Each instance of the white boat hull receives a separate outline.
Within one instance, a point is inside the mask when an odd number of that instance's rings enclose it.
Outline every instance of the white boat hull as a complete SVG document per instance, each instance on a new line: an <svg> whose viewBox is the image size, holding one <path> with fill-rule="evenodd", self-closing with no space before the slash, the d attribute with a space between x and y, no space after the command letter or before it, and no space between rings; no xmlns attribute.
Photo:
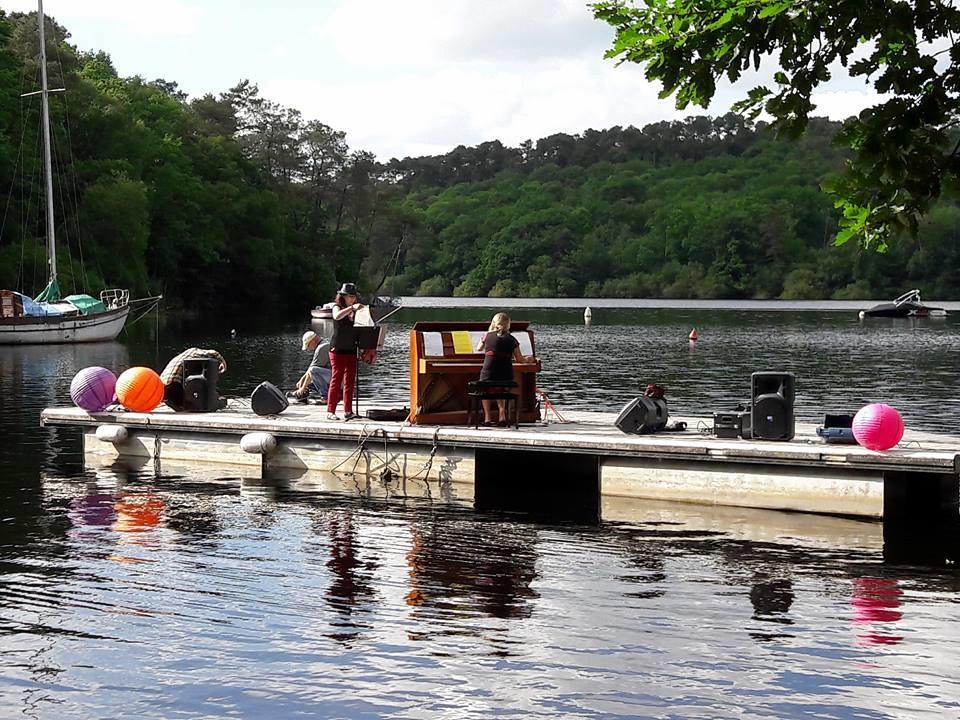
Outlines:
<svg viewBox="0 0 960 720"><path fill-rule="evenodd" d="M122 329L129 313L129 305L117 309L85 316L33 318L0 319L0 345L48 344L79 343L109 341L115 339Z"/></svg>

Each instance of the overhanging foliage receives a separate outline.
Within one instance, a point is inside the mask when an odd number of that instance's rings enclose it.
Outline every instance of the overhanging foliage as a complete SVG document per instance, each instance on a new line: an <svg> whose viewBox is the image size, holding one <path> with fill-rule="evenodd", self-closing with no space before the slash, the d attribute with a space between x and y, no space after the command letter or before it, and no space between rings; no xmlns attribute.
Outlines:
<svg viewBox="0 0 960 720"><path fill-rule="evenodd" d="M614 0L592 3L595 16L613 26L616 38L606 56L644 65L647 79L663 84L662 97L675 96L679 109L694 104L706 107L714 97L718 80L735 81L768 58L778 64L773 87L757 86L734 109L753 117L765 110L780 133L794 137L804 130L815 106L813 93L839 71L872 86L882 97L875 104L845 122L836 140L852 150L844 176L824 186L842 211L838 244L856 236L865 246L883 250L894 235L917 232L919 220L944 191L956 188L960 165L957 125L960 114L960 50L955 40L960 30L960 13L952 2L886 0L651 0L641 3Z"/></svg>

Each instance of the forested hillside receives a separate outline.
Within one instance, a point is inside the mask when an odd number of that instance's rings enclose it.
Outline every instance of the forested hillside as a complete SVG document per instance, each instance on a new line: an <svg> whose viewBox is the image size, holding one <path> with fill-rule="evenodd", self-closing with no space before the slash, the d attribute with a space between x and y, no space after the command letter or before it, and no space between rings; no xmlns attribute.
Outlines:
<svg viewBox="0 0 960 720"><path fill-rule="evenodd" d="M884 254L862 251L853 244L834 247L837 218L830 199L819 190L819 183L843 164L842 152L831 142L839 124L817 119L799 142L777 141L765 126L754 127L733 114L720 118L696 118L635 128L588 131L580 136L556 135L514 150L493 143L456 150L446 156L391 162L389 177L407 190L403 206L417 224L406 245L404 270L390 281L393 292L434 295L666 297L677 298L860 298L898 294L906 285L922 287L932 297L960 296L960 256L956 241L960 212L954 205L940 205L923 224L918 241L903 239Z"/></svg>
<svg viewBox="0 0 960 720"><path fill-rule="evenodd" d="M50 85L68 90L52 97L60 279L64 291L128 286L137 294L163 292L172 306L225 314L301 310L329 296L338 281L357 279L365 289L394 293L518 296L715 297L797 298L887 296L917 285L930 297L960 297L960 259L955 242L960 210L944 203L923 223L918 240L898 241L887 254L862 253L852 245L833 247L837 216L818 184L844 162L832 139L837 125L817 120L800 142L777 141L768 130L733 115L551 136L512 148L495 141L437 156L378 162L371 154L348 148L346 134L265 99L247 80L221 94L187 99L171 81L119 77L106 53L80 52L69 43L65 28L48 23ZM0 241L0 285L35 293L45 284L44 224L39 179L39 101L19 95L36 89L38 73L35 15L0 14L0 182L5 191Z"/></svg>
<svg viewBox="0 0 960 720"><path fill-rule="evenodd" d="M256 87L245 81L222 95L188 99L171 82L119 77L106 54L79 52L67 42L67 31L48 20L47 39L50 86L67 90L51 97L59 271L63 291L127 286L137 295L163 291L170 305L198 311L265 313L275 309L308 307L333 291L336 278L358 275L366 224L379 203L372 177L373 157L348 148L342 133L261 98ZM0 175L4 208L0 237L0 285L35 293L46 283L38 97L18 97L39 87L36 15L13 14L4 18L0 10Z"/></svg>

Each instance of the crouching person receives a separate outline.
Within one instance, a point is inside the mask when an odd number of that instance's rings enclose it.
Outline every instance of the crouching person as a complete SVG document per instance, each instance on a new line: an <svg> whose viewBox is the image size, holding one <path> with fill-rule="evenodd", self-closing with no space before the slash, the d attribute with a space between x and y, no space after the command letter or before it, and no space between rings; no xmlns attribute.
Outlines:
<svg viewBox="0 0 960 720"><path fill-rule="evenodd" d="M311 394L317 395L320 402L326 403L331 376L330 360L329 359L330 343L321 339L315 332L307 330L302 337L302 351L313 351L311 363L299 380L295 390L289 393L290 397L302 403L307 402Z"/></svg>
<svg viewBox="0 0 960 720"><path fill-rule="evenodd" d="M164 397L164 402L167 406L176 411L183 411L187 409L187 399L185 395L184 384L186 379L184 375L184 367L185 361L194 359L215 360L218 364L218 377L226 372L227 365L222 355L217 350L197 348L187 348L169 361L160 376L165 388ZM218 407L226 407L226 401L222 398L218 398Z"/></svg>

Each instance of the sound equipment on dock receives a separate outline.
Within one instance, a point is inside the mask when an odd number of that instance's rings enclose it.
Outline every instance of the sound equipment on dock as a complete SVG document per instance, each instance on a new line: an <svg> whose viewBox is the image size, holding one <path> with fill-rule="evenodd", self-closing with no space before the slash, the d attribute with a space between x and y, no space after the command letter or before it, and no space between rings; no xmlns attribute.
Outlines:
<svg viewBox="0 0 960 720"><path fill-rule="evenodd" d="M381 409L369 408L365 414L368 419L376 421L385 421L402 422L406 421L410 414L410 408L405 407L401 408Z"/></svg>
<svg viewBox="0 0 960 720"><path fill-rule="evenodd" d="M183 361L183 406L186 411L195 412L210 412L219 409L220 403L217 388L217 384L219 376L219 360L212 358L188 358Z"/></svg>
<svg viewBox="0 0 960 720"><path fill-rule="evenodd" d="M791 440L795 433L795 422L794 409L796 377L790 372L761 371L752 373L751 378L752 401L751 414L751 431L753 439L768 440Z"/></svg>
<svg viewBox="0 0 960 720"><path fill-rule="evenodd" d="M829 413L825 415L823 426L816 428L816 434L828 443L845 444L857 444L857 441L853 434L853 427L854 414L850 413L837 413L831 414Z"/></svg>
<svg viewBox="0 0 960 720"><path fill-rule="evenodd" d="M714 434L719 438L739 438L748 439L752 438L751 423L751 410L745 409L741 406L738 410L713 413L714 427Z"/></svg>
<svg viewBox="0 0 960 720"><path fill-rule="evenodd" d="M281 413L288 407L289 403L283 392L272 383L265 381L255 388L251 395L251 407L254 413L258 415L275 415Z"/></svg>
<svg viewBox="0 0 960 720"><path fill-rule="evenodd" d="M616 427L623 432L633 434L647 434L662 430L666 427L668 419L668 411L663 389L656 385L648 385L643 395L628 402L618 416L615 422Z"/></svg>

